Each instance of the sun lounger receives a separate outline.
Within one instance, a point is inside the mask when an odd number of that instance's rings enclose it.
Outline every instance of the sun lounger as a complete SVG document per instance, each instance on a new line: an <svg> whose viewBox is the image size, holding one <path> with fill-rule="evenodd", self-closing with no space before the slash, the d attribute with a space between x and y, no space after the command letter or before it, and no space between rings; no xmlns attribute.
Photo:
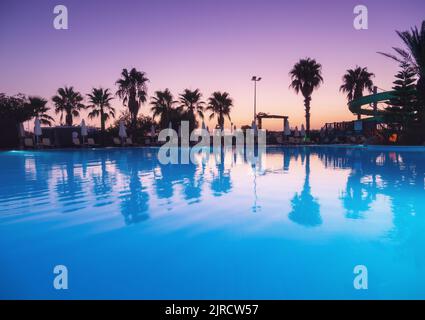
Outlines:
<svg viewBox="0 0 425 320"><path fill-rule="evenodd" d="M50 138L43 138L41 144L41 146L49 148L52 148L53 146L50 140Z"/></svg>
<svg viewBox="0 0 425 320"><path fill-rule="evenodd" d="M160 145L158 139L158 137L156 136L148 136L150 137L146 137L144 143L145 141L145 145L153 146L157 146ZM198 143L200 141L199 139ZM195 145L197 143L196 141Z"/></svg>
<svg viewBox="0 0 425 320"><path fill-rule="evenodd" d="M299 142L299 138L293 137L289 137L288 139L288 143L291 144L298 144Z"/></svg>
<svg viewBox="0 0 425 320"><path fill-rule="evenodd" d="M133 146L134 144L132 140L132 138L128 137L127 139L126 137L125 145L129 146Z"/></svg>
<svg viewBox="0 0 425 320"><path fill-rule="evenodd" d="M305 143L304 142L303 140L305 139L298 137L289 137L288 142L290 143L288 144L293 144L297 145Z"/></svg>
<svg viewBox="0 0 425 320"><path fill-rule="evenodd" d="M122 146L122 142L120 138L114 137L113 140L114 145L118 146Z"/></svg>
<svg viewBox="0 0 425 320"><path fill-rule="evenodd" d="M77 138L73 138L72 141L74 145L75 146L76 146L80 147L81 145L80 140Z"/></svg>
<svg viewBox="0 0 425 320"><path fill-rule="evenodd" d="M88 138L87 141L87 145L91 147L94 147L99 145L97 144L96 144L94 139L92 138Z"/></svg>
<svg viewBox="0 0 425 320"><path fill-rule="evenodd" d="M34 142L32 138L25 138L24 141L24 147L27 148L34 148L35 146L34 147Z"/></svg>
<svg viewBox="0 0 425 320"><path fill-rule="evenodd" d="M276 136L276 142L279 144L284 144L284 140L282 136Z"/></svg>

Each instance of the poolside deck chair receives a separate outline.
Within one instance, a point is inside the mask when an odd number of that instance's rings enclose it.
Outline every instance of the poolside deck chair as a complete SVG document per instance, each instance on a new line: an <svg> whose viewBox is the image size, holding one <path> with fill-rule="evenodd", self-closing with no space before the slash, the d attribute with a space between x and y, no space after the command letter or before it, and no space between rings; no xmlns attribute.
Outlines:
<svg viewBox="0 0 425 320"><path fill-rule="evenodd" d="M355 136L349 136L348 138L348 142L352 144L356 144L357 142L357 140Z"/></svg>
<svg viewBox="0 0 425 320"><path fill-rule="evenodd" d="M288 139L288 143L291 144L298 144L299 142L299 138L293 137L289 137Z"/></svg>
<svg viewBox="0 0 425 320"><path fill-rule="evenodd" d="M76 146L81 147L81 143L79 139L77 138L73 138L72 141L75 147Z"/></svg>
<svg viewBox="0 0 425 320"><path fill-rule="evenodd" d="M129 146L133 146L135 145L132 140L132 138L128 137L127 139L126 137L125 144L125 145Z"/></svg>
<svg viewBox="0 0 425 320"><path fill-rule="evenodd" d="M276 140L277 144L284 144L285 142L284 143L284 138L283 137L279 135L280 136L276 136Z"/></svg>
<svg viewBox="0 0 425 320"><path fill-rule="evenodd" d="M25 138L24 141L24 147L27 148L33 148L35 147L34 142L32 138Z"/></svg>
<svg viewBox="0 0 425 320"><path fill-rule="evenodd" d="M87 146L92 147L93 147L100 146L94 142L96 141L92 138L88 138L87 141Z"/></svg>
<svg viewBox="0 0 425 320"><path fill-rule="evenodd" d="M120 138L114 137L113 140L114 145L117 146L122 146L122 142Z"/></svg>
<svg viewBox="0 0 425 320"><path fill-rule="evenodd" d="M144 144L149 146L150 145L152 144L152 141L150 137L146 137L144 141Z"/></svg>
<svg viewBox="0 0 425 320"><path fill-rule="evenodd" d="M303 138L299 137L293 137L292 142L293 144L298 145L303 144Z"/></svg>
<svg viewBox="0 0 425 320"><path fill-rule="evenodd" d="M50 148L54 147L50 140L50 138L42 138L41 146L43 147Z"/></svg>
<svg viewBox="0 0 425 320"><path fill-rule="evenodd" d="M365 144L367 141L366 137L362 136L361 135L358 139L358 143L363 144Z"/></svg>

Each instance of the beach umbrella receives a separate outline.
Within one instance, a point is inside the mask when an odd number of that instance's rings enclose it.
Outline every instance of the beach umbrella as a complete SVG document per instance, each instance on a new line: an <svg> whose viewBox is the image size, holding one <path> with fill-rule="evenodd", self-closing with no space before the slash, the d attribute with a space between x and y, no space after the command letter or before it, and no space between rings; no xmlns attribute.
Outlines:
<svg viewBox="0 0 425 320"><path fill-rule="evenodd" d="M303 137L307 134L305 134L305 129L303 124L302 123L300 133L301 137Z"/></svg>
<svg viewBox="0 0 425 320"><path fill-rule="evenodd" d="M127 137L126 128L125 129L124 121L122 120L120 120L119 125L119 136L121 139L123 143L123 139Z"/></svg>
<svg viewBox="0 0 425 320"><path fill-rule="evenodd" d="M84 118L81 123L81 135L83 140L83 144L84 144L84 140L85 138L88 134L87 128L85 122Z"/></svg>
<svg viewBox="0 0 425 320"><path fill-rule="evenodd" d="M289 122L287 119L285 122L284 120L284 135L286 136L290 136L291 134L291 132Z"/></svg>
<svg viewBox="0 0 425 320"><path fill-rule="evenodd" d="M151 126L151 130L150 133L153 138L155 135L155 125L152 124Z"/></svg>
<svg viewBox="0 0 425 320"><path fill-rule="evenodd" d="M300 135L299 130L298 132L298 128L296 125L294 133L294 137L299 137Z"/></svg>
<svg viewBox="0 0 425 320"><path fill-rule="evenodd" d="M36 145L38 142L38 137L42 135L42 132L40 122L38 117L36 117L34 123L34 134L36 138Z"/></svg>

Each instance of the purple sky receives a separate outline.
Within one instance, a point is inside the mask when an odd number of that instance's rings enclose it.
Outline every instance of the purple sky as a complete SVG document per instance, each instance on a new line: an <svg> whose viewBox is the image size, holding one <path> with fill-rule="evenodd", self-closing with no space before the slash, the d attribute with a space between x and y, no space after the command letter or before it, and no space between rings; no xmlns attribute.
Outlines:
<svg viewBox="0 0 425 320"><path fill-rule="evenodd" d="M376 75L375 81L379 88L390 89L397 66L394 62L377 54L377 50L389 52L392 46L400 46L401 42L393 30L405 30L425 19L425 0L308 1L246 0L181 0L67 1L1 0L0 5L0 91L9 94L23 93L50 98L60 86L71 85L83 93L88 93L93 86L109 87L115 92L115 83L123 67L135 67L146 72L150 80L149 94L168 87L176 95L185 88L200 88L206 99L214 90L226 90L234 98L235 106L232 116L237 125L251 123L253 86L250 79L255 73L263 77L258 89L258 111L289 115L291 125L300 125L304 120L303 99L288 88L290 67L300 58L311 56L323 65L324 85L312 96L312 126L319 129L324 122L355 119L347 109L345 96L338 91L344 71L357 65L368 67ZM369 10L369 30L358 31L353 28L353 7L358 4L365 4ZM69 13L69 30L54 30L53 25L53 7L58 4L67 5ZM264 123L268 129L281 129L281 121L270 121ZM117 99L113 104L121 110L122 103ZM140 112L146 114L150 108L146 104Z"/></svg>

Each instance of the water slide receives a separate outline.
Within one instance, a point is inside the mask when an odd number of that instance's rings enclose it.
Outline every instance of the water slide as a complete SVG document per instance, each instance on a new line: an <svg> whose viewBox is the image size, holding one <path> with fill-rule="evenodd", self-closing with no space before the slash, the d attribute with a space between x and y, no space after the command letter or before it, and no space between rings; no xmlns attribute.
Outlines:
<svg viewBox="0 0 425 320"><path fill-rule="evenodd" d="M376 117L377 116L382 116L389 112L384 110L377 110L375 111L369 106L379 102L387 101L393 97L392 95L393 91L384 92L373 94L361 97L361 98L350 101L348 104L349 109L352 113ZM368 106L368 108L362 108L362 106Z"/></svg>

